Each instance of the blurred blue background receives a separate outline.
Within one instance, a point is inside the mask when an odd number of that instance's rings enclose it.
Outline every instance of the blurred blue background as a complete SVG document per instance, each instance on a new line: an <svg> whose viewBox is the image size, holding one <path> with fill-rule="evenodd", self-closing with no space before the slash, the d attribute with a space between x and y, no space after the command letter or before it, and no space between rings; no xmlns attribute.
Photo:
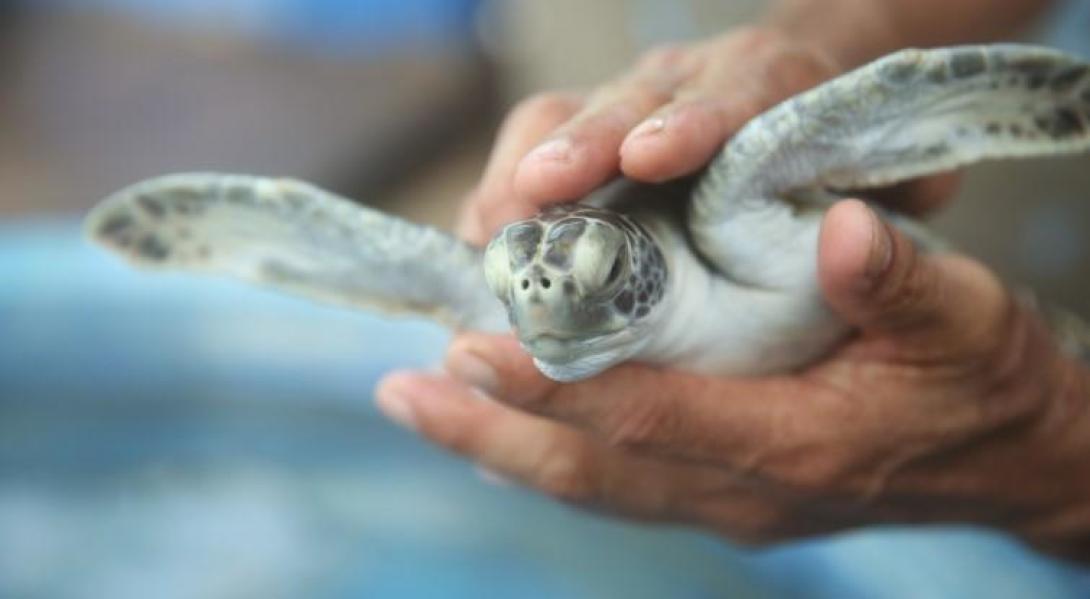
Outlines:
<svg viewBox="0 0 1090 599"><path fill-rule="evenodd" d="M371 406L371 388L385 371L436 364L448 335L434 325L317 306L225 282L134 272L81 241L78 216L106 193L140 178L170 171L208 169L294 175L431 224L446 224L481 167L498 117L517 98L539 88L592 84L620 69L639 50L659 41L706 35L753 16L760 2L523 1L271 0L53 0L0 2L0 372L0 597L712 597L1090 597L1088 574L1037 556L1006 537L971 529L872 530L753 552L696 532L607 521L483 479L467 466L386 423ZM1030 282L1047 296L1087 312L1087 161L1082 159L975 170L963 197L938 223L946 233L1014 279ZM1039 34L1077 51L1090 37L1090 10L1042 23Z"/></svg>

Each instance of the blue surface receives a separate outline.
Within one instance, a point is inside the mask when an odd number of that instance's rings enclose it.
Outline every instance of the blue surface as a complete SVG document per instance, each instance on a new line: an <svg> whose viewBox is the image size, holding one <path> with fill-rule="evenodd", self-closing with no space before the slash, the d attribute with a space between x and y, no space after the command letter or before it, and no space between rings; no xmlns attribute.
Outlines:
<svg viewBox="0 0 1090 599"><path fill-rule="evenodd" d="M423 321L392 321L280 297L226 281L136 272L83 243L74 224L24 223L0 226L0 487L0 597L238 597L243 596L388 597L711 597L1090 597L1090 580L1084 572L1040 558L1005 537L968 529L874 530L749 553L694 532L636 526L586 515L519 490L483 483L469 467L387 424L372 408L370 390L382 373L397 367L428 366L440 357L447 333Z"/></svg>
<svg viewBox="0 0 1090 599"><path fill-rule="evenodd" d="M1045 21L1046 29L1045 42L1072 53L1090 58L1090 3L1085 0L1058 0L1055 4L1055 8Z"/></svg>
<svg viewBox="0 0 1090 599"><path fill-rule="evenodd" d="M83 11L111 11L167 27L189 27L233 31L241 34L283 41L329 55L373 55L386 52L419 52L454 46L468 46L475 43L476 19L482 0L155 0L36 0L26 4L36 8L58 8Z"/></svg>
<svg viewBox="0 0 1090 599"><path fill-rule="evenodd" d="M316 306L222 281L136 272L83 244L74 225L27 224L0 226L0 461L0 597L196 597L305 596L477 597L483 593L516 597L693 596L765 596L739 560L724 559L721 546L690 532L635 527L586 515L521 491L481 482L472 469L387 423L371 406L371 390L381 373L397 367L428 366L441 356L447 333L425 322L383 320L364 314Z"/></svg>

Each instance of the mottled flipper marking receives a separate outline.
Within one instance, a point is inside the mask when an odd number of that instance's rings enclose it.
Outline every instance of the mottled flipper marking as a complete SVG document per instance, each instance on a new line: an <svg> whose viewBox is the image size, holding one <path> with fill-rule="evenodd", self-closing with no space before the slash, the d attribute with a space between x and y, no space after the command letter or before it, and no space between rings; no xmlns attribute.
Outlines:
<svg viewBox="0 0 1090 599"><path fill-rule="evenodd" d="M368 209L311 185L293 180L217 174L183 174L160 177L133 185L111 196L89 215L85 227L90 237L139 266L223 274L328 302L400 312L419 312L458 328L498 331L509 329L502 305L489 293L483 275L480 251L439 231Z"/></svg>
<svg viewBox="0 0 1090 599"><path fill-rule="evenodd" d="M1090 150L1090 66L1074 57L1046 48L1009 44L900 51L786 101L747 124L716 159L697 190L691 224L697 243L710 259L738 280L780 287L804 277L805 265L783 269L789 255L808 250L812 255L815 224L799 221L799 212L782 199L807 188L852 189L879 186L955 168L986 159L1051 155Z"/></svg>

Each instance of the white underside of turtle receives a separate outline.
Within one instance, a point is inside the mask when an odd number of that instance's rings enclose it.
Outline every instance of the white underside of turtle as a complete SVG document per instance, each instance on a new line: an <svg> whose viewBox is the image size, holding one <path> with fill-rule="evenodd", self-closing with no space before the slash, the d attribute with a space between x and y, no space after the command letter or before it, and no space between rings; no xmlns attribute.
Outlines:
<svg viewBox="0 0 1090 599"><path fill-rule="evenodd" d="M751 121L729 141L694 185L647 186L622 181L579 203L552 208L531 219L510 224L484 249L472 247L448 234L372 210L300 181L213 173L176 174L147 180L117 192L92 211L86 225L89 236L139 266L227 275L318 300L354 307L428 315L456 329L514 331L543 374L560 381L580 380L628 359L712 374L752 375L790 371L819 359L850 331L824 305L816 278L819 223L832 197L826 190L877 187L986 160L1063 154L1090 150L1090 65L1045 47L1003 44L897 52L785 101ZM908 233L929 250L933 244L918 225L901 219Z"/></svg>

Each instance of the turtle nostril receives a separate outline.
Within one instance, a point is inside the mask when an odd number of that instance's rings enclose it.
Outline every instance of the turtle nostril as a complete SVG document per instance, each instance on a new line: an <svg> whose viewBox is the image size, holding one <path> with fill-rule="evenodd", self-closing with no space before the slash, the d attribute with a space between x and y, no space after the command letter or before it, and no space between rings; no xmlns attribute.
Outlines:
<svg viewBox="0 0 1090 599"><path fill-rule="evenodd" d="M542 278L541 280L541 284L544 289L548 289L551 287L551 283L550 279L546 278Z"/></svg>
<svg viewBox="0 0 1090 599"><path fill-rule="evenodd" d="M530 283L528 279L523 279L521 283L521 288L524 290L528 289L530 285Z"/></svg>

